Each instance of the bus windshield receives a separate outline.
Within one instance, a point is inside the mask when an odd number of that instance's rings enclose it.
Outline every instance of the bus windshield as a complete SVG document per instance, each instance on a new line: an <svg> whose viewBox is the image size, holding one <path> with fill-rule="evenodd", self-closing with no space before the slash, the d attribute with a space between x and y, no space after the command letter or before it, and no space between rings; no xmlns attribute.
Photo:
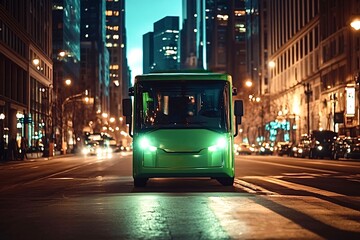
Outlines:
<svg viewBox="0 0 360 240"><path fill-rule="evenodd" d="M136 126L139 130L150 130L166 128L203 128L215 131L224 132L228 131L230 122L229 111L229 83L222 81L145 81L138 83L137 92L138 99L135 112L138 120Z"/></svg>

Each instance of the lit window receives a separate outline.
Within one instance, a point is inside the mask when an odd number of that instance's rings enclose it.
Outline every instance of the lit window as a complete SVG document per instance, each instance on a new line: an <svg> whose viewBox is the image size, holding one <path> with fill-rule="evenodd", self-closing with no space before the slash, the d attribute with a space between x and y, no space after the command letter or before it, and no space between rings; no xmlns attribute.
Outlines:
<svg viewBox="0 0 360 240"><path fill-rule="evenodd" d="M106 35L106 39L110 39L111 36L110 35Z"/></svg>
<svg viewBox="0 0 360 240"><path fill-rule="evenodd" d="M107 10L106 12L106 16L112 16L113 14L114 13L110 10Z"/></svg>
<svg viewBox="0 0 360 240"><path fill-rule="evenodd" d="M120 85L119 80L115 80L113 81L114 85L118 87Z"/></svg>
<svg viewBox="0 0 360 240"><path fill-rule="evenodd" d="M110 47L108 48L112 47L112 43L106 43L106 47Z"/></svg>
<svg viewBox="0 0 360 240"><path fill-rule="evenodd" d="M88 38L89 35L87 34L85 34L85 38Z"/></svg>
<svg viewBox="0 0 360 240"><path fill-rule="evenodd" d="M53 10L63 10L63 6L54 5L53 8Z"/></svg>
<svg viewBox="0 0 360 240"><path fill-rule="evenodd" d="M89 28L89 25L86 25L85 28Z"/></svg>
<svg viewBox="0 0 360 240"><path fill-rule="evenodd" d="M126 46L123 44L121 44L121 48L124 48Z"/></svg>
<svg viewBox="0 0 360 240"><path fill-rule="evenodd" d="M119 35L113 35L113 39L119 39Z"/></svg>
<svg viewBox="0 0 360 240"><path fill-rule="evenodd" d="M227 21L228 19L228 15L224 15L218 14L217 17L218 21L219 20Z"/></svg>

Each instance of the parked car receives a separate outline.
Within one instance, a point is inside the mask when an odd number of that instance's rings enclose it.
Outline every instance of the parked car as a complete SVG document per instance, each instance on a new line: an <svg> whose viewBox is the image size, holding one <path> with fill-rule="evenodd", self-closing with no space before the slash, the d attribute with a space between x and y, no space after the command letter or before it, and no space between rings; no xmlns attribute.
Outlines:
<svg viewBox="0 0 360 240"><path fill-rule="evenodd" d="M354 138L352 143L349 146L349 148L347 148L347 152L343 154L345 158L360 159L360 138Z"/></svg>
<svg viewBox="0 0 360 240"><path fill-rule="evenodd" d="M247 143L240 143L237 147L237 154L242 155L251 155L254 151L254 149Z"/></svg>
<svg viewBox="0 0 360 240"><path fill-rule="evenodd" d="M306 142L307 141L303 141L299 143L292 148L292 153L294 157L303 158L307 157L309 156L310 146L310 141Z"/></svg>
<svg viewBox="0 0 360 240"><path fill-rule="evenodd" d="M338 154L336 150L335 143L335 142L337 138L337 133L329 130L325 130L321 131L317 130L312 131L311 139L309 155L309 158L325 158L338 159Z"/></svg>
<svg viewBox="0 0 360 240"><path fill-rule="evenodd" d="M293 156L292 151L292 143L288 142L279 142L276 147L276 151L277 155L282 156L286 155L287 156Z"/></svg>
<svg viewBox="0 0 360 240"><path fill-rule="evenodd" d="M259 150L259 154L262 155L273 155L274 149L271 145L270 143L263 143L260 148Z"/></svg>
<svg viewBox="0 0 360 240"><path fill-rule="evenodd" d="M309 156L310 146L310 142L311 144L310 138L307 134L303 134L301 137L299 142L292 147L292 153L294 157L304 158Z"/></svg>
<svg viewBox="0 0 360 240"><path fill-rule="evenodd" d="M339 158L343 158L347 152L349 152L352 145L356 144L357 138L350 137L346 137L343 136L339 137L338 137L335 142L335 147L338 159Z"/></svg>

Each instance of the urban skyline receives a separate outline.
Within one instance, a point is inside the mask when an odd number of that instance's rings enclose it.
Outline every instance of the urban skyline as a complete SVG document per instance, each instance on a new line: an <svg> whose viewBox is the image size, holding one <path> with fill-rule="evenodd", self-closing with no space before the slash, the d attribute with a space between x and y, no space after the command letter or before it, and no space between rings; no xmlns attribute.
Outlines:
<svg viewBox="0 0 360 240"><path fill-rule="evenodd" d="M153 24L157 21L167 16L178 16L181 20L182 12L182 0L156 0L152 1L146 0L130 0L125 1L126 17L127 45L127 53L128 63L132 73L132 77L137 75L143 73L142 64L142 57L143 53L142 46L142 36L148 32L151 32L153 29Z"/></svg>

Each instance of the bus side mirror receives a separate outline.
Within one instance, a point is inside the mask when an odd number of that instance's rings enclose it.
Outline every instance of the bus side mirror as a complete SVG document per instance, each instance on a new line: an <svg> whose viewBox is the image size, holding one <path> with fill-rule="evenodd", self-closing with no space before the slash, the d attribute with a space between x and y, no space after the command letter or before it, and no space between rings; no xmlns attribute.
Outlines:
<svg viewBox="0 0 360 240"><path fill-rule="evenodd" d="M131 99L124 99L122 100L123 110L123 115L125 116L126 120L126 124L129 124L129 134L132 138L133 137L132 132L132 103Z"/></svg>
<svg viewBox="0 0 360 240"><path fill-rule="evenodd" d="M243 101L241 100L235 100L234 105L234 114L236 118L236 125L237 125L241 124L241 119L244 113L243 106Z"/></svg>
<svg viewBox="0 0 360 240"><path fill-rule="evenodd" d="M123 107L123 114L126 118L126 124L131 124L132 118L131 120L132 112L132 103L131 99L123 99L122 103Z"/></svg>

